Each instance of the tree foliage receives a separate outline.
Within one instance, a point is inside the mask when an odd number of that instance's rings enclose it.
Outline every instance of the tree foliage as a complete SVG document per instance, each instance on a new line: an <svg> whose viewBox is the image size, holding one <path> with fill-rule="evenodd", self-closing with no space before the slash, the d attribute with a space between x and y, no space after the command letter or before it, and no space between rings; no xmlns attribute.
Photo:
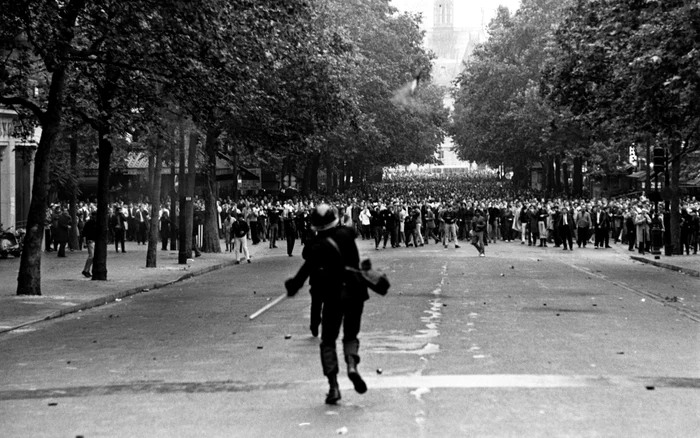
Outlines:
<svg viewBox="0 0 700 438"><path fill-rule="evenodd" d="M455 81L456 87L453 91L455 110L450 131L454 138L457 154L462 159L490 165L495 167L503 164L510 167L528 166L542 161L546 155L559 153L561 132L556 133L558 114L539 94L540 72L547 55L545 50L552 27L559 20L563 2L551 0L525 0L514 15L506 7L500 7L488 28L489 39L475 49L463 72Z"/></svg>

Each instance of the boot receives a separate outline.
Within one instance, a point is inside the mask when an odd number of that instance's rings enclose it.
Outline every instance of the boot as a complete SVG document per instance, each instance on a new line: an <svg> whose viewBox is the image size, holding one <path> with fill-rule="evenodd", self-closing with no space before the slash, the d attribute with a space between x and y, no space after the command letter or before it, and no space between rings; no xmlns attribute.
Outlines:
<svg viewBox="0 0 700 438"><path fill-rule="evenodd" d="M339 388L336 374L328 375L329 387L329 391L326 397L325 402L326 404L333 405L337 403L341 398L341 394Z"/></svg>
<svg viewBox="0 0 700 438"><path fill-rule="evenodd" d="M354 385L354 389L360 394L364 394L367 390L366 384L362 378L357 370L357 366L355 358L352 356L346 356L347 368L348 376Z"/></svg>

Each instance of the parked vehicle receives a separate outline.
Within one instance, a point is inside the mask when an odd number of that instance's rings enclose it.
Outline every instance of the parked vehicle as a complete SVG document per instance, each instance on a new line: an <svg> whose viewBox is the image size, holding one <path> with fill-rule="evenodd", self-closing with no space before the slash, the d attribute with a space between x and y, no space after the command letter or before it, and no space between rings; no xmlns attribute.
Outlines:
<svg viewBox="0 0 700 438"><path fill-rule="evenodd" d="M5 229L0 223L0 258L6 258L10 255L17 258L21 255L25 231L22 229L17 230L12 233L11 228Z"/></svg>

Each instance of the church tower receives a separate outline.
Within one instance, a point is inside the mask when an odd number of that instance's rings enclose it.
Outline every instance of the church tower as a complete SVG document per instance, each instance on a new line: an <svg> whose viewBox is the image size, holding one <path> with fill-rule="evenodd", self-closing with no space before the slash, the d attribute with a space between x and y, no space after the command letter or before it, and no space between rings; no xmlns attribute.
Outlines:
<svg viewBox="0 0 700 438"><path fill-rule="evenodd" d="M454 4L453 0L434 0L432 47L438 58L452 59L456 57L456 36L454 26Z"/></svg>

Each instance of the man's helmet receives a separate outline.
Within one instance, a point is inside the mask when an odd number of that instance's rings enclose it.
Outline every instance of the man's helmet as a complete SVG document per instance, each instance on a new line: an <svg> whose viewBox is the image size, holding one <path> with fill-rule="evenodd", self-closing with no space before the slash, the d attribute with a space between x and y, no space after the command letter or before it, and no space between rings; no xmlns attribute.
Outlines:
<svg viewBox="0 0 700 438"><path fill-rule="evenodd" d="M338 219L334 209L329 204L320 204L311 212L311 229L317 231L324 231L335 227L338 223Z"/></svg>

